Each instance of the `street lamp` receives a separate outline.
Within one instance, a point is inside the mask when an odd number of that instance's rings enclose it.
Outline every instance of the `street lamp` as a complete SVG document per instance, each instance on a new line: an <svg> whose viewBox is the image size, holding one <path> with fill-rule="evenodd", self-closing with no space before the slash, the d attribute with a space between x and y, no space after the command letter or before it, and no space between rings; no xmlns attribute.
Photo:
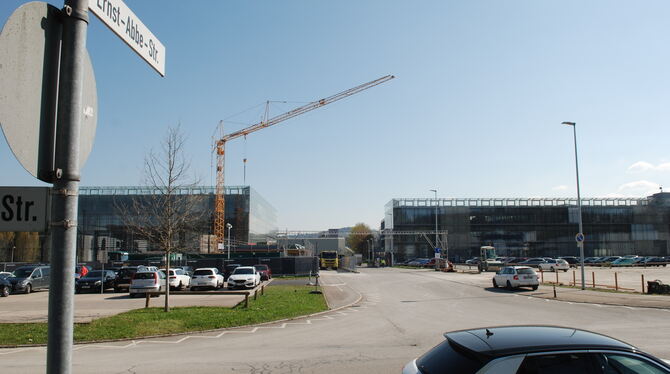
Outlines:
<svg viewBox="0 0 670 374"><path fill-rule="evenodd" d="M233 226L229 223L227 223L226 226L228 230L228 235L227 240L228 238L228 244L227 259L230 260L230 249L231 251L230 242L230 231Z"/></svg>
<svg viewBox="0 0 670 374"><path fill-rule="evenodd" d="M439 247L438 246L438 206L437 193L437 189L431 189L430 191L434 192L435 196L435 244L434 253L438 253L437 251ZM439 258L435 257L435 270L439 270Z"/></svg>
<svg viewBox="0 0 670 374"><path fill-rule="evenodd" d="M574 127L573 128L573 133L575 156L576 179L577 187L578 216L579 232L576 237L580 251L581 279L581 289L585 291L585 282L584 259L584 239L582 217L582 207L580 193L580 188L578 166L577 139L576 141L576 122L562 122L562 124Z"/></svg>

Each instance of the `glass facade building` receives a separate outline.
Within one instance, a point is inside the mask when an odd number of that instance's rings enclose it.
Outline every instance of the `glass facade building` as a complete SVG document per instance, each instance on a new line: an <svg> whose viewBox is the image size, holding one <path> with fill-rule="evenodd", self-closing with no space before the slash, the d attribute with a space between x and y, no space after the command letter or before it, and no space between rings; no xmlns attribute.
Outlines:
<svg viewBox="0 0 670 374"><path fill-rule="evenodd" d="M498 251L498 255L531 257L544 256L579 255L575 237L578 231L578 206L575 198L521 198L455 199L394 199L386 204L382 229L396 231L423 231L435 229L436 211L439 230L448 230L447 245L449 258L459 261L478 255L480 246L493 245ZM670 193L659 193L645 198L594 198L582 199L582 215L585 237L585 256L626 255L630 254L670 256ZM433 250L427 240L419 235L385 235L384 240L385 252L393 252L397 260L419 257L433 257Z"/></svg>
<svg viewBox="0 0 670 374"><path fill-rule="evenodd" d="M134 200L157 194L155 189L144 187L81 187L78 210L78 258L82 261L96 260L105 255L106 251L121 250L131 252L148 252L161 250L158 245L139 236L125 225L120 207L130 205ZM225 221L233 226L230 231L231 245L264 242L277 234L277 211L253 189L248 186L226 186L225 191ZM191 195L197 197L195 208L202 212L197 221L192 224L189 232L179 232L178 238L180 246L193 252L208 253L218 252L215 238L213 234L213 221L215 194L215 187L191 187L178 190L179 195Z"/></svg>

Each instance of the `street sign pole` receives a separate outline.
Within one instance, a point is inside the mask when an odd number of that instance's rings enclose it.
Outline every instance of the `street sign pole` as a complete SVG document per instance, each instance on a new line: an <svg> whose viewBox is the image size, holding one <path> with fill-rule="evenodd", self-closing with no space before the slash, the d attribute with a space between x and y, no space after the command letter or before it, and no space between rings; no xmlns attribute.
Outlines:
<svg viewBox="0 0 670 374"><path fill-rule="evenodd" d="M55 165L53 174L52 221L51 278L49 299L47 361L47 374L71 374L72 347L73 343L74 289L74 279L76 247L78 194L80 176L79 171L80 128L83 114L82 95L84 83L84 68L88 15L88 2L84 0L65 0L62 17L63 25L56 139Z"/></svg>

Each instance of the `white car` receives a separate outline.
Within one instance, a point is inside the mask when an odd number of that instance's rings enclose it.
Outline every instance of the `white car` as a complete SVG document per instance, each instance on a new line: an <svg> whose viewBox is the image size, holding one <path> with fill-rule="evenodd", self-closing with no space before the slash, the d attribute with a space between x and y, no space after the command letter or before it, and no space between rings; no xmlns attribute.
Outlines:
<svg viewBox="0 0 670 374"><path fill-rule="evenodd" d="M199 268L195 270L191 279L190 288L193 291L203 288L220 289L224 284L224 279L222 274L220 274L217 268Z"/></svg>
<svg viewBox="0 0 670 374"><path fill-rule="evenodd" d="M143 295L147 293L153 293L165 291L166 285L166 275L161 271L139 271L134 274L129 289L130 298L139 295Z"/></svg>
<svg viewBox="0 0 670 374"><path fill-rule="evenodd" d="M506 287L509 289L514 289L520 287L530 287L534 290L537 290L539 283L537 275L532 267L525 266L511 266L503 268L497 272L492 281L494 288L502 287Z"/></svg>
<svg viewBox="0 0 670 374"><path fill-rule="evenodd" d="M543 271L550 271L554 272L555 271L562 270L566 273L570 268L570 264L566 261L562 259L545 259L547 260L543 263L538 264L539 269Z"/></svg>
<svg viewBox="0 0 670 374"><path fill-rule="evenodd" d="M251 266L242 266L236 268L231 275L227 278L227 285L228 289L233 289L239 287L250 288L254 288L261 283L260 274L255 267Z"/></svg>
<svg viewBox="0 0 670 374"><path fill-rule="evenodd" d="M191 277L186 274L183 269L169 269L168 282L171 289L175 289L182 290L190 286L191 281ZM161 269L162 272L165 273L165 269Z"/></svg>

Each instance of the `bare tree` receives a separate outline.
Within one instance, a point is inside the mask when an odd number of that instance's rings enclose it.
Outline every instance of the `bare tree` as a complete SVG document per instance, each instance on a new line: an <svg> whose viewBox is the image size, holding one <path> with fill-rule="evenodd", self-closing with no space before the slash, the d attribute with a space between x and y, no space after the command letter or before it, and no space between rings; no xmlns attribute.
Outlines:
<svg viewBox="0 0 670 374"><path fill-rule="evenodd" d="M189 194L190 188L197 186L199 182L197 177L189 175L190 163L184 156L184 147L185 139L181 132L180 127L169 127L158 152L152 150L145 156L144 167L144 185L154 192L149 194L138 195L126 204L120 203L116 204L125 225L130 231L152 243L158 244L164 252L167 276L165 294L165 312L169 312L169 274L171 253L186 251L184 244L179 238L180 233L192 231L206 211L201 208L202 196Z"/></svg>

